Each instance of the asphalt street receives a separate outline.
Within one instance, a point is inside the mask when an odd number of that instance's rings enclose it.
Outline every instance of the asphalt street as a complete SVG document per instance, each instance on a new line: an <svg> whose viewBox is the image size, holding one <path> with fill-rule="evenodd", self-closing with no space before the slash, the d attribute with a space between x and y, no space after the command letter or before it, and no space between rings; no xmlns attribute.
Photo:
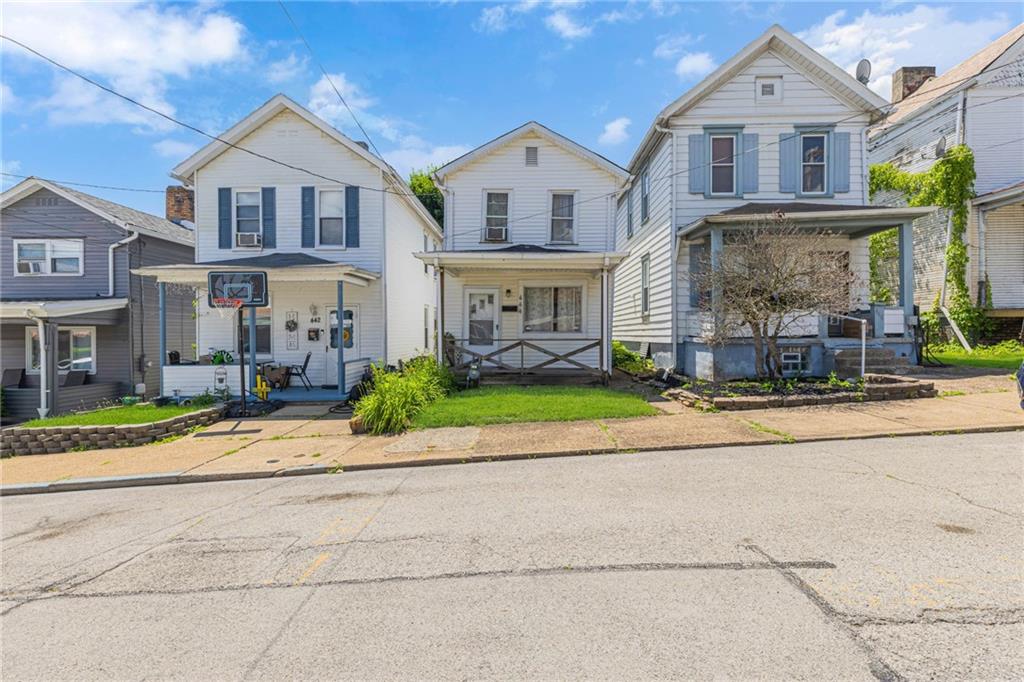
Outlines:
<svg viewBox="0 0 1024 682"><path fill-rule="evenodd" d="M2 672L4 679L453 679L479 678L1018 679L1024 667L1024 436L1019 432L744 447L409 468L306 477L21 496L2 499Z"/></svg>

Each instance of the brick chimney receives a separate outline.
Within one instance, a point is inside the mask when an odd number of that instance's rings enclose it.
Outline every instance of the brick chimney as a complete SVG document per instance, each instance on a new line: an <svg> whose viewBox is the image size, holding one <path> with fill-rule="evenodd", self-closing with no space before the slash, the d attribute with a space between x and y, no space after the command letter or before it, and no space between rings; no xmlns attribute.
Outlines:
<svg viewBox="0 0 1024 682"><path fill-rule="evenodd" d="M912 67L901 67L894 72L892 78L892 103L898 103L916 91L930 78L935 77L937 68L933 66L914 66Z"/></svg>
<svg viewBox="0 0 1024 682"><path fill-rule="evenodd" d="M165 215L168 220L177 224L182 224L183 220L194 224L195 219L194 212L194 191L182 186L167 186L165 196Z"/></svg>

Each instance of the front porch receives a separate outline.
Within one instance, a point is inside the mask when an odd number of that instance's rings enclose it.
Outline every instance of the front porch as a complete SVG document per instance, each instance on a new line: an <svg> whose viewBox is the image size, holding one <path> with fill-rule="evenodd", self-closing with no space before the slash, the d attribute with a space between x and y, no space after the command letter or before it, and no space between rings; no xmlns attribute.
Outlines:
<svg viewBox="0 0 1024 682"><path fill-rule="evenodd" d="M196 287L197 351L190 357L179 357L161 350L162 396L179 400L207 392L238 397L243 386L248 394L255 395L258 375L272 387L267 397L288 402L342 401L371 363L383 357L381 292L377 275L343 264L330 262L304 254L278 254L216 263L142 268L138 273L157 277L163 302L167 286L184 285ZM253 308L244 307L239 311L211 308L207 302L206 281L209 271L266 271L269 291L269 306ZM161 339L166 338L166 318L161 314ZM238 363L244 349L244 368Z"/></svg>
<svg viewBox="0 0 1024 682"><path fill-rule="evenodd" d="M529 384L540 383L605 383L611 372L611 273L625 254L588 252L523 245L486 250L419 253L416 257L436 267L437 324L439 361L451 367L459 378L478 372L482 381Z"/></svg>

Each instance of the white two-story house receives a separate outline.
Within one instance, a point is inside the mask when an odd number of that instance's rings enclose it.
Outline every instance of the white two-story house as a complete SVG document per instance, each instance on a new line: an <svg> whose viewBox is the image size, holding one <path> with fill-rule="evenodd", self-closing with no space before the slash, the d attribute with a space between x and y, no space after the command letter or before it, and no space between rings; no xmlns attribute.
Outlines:
<svg viewBox="0 0 1024 682"><path fill-rule="evenodd" d="M290 389L272 392L272 397L296 400L344 396L371 363L392 363L433 351L433 274L411 255L442 239L439 227L401 178L387 163L284 95L277 95L172 170L172 176L194 190L196 247L194 264L140 269L140 273L155 276L164 288L184 284L197 287L198 348L196 358L163 358L163 395L194 395L226 381L232 393L238 395L240 371L217 372L226 350L236 364L241 342L252 365L247 381L251 386L258 371L270 377L274 368L304 367L306 381L293 375ZM245 309L241 331L236 316L207 306L207 276L210 271L263 271L268 275L269 307Z"/></svg>
<svg viewBox="0 0 1024 682"><path fill-rule="evenodd" d="M445 340L437 353L459 372L476 363L484 376L503 373L533 381L556 375L582 375L605 380L611 371L610 341L612 273L625 254L615 253L613 232L614 194L628 177L625 169L536 122L530 122L479 147L435 171L434 177L444 196L445 237L442 248L418 253L417 257L437 270L436 290L439 337Z"/></svg>
<svg viewBox="0 0 1024 682"><path fill-rule="evenodd" d="M632 180L616 206L616 250L630 254L614 273L614 338L653 356L656 364L706 379L726 379L754 375L754 345L744 337L714 348L707 341L714 304L691 289L691 272L711 254L721 253L730 231L747 229L759 217L782 211L789 220L810 231L828 230L836 235L830 254L840 254L859 277L847 309L834 313L869 318L872 345L882 358L912 358L913 286L910 221L931 209L875 208L868 206L865 131L887 103L867 87L779 26L773 26L658 114L628 165ZM841 317L811 314L800 318L788 330L782 357L788 373L820 374L829 372L838 353L860 348L859 330L852 339ZM901 229L901 270L903 289L898 307L886 310L868 303L868 234L893 227Z"/></svg>
<svg viewBox="0 0 1024 682"><path fill-rule="evenodd" d="M968 249L967 283L975 302L986 304L995 324L994 339L1022 338L1024 326L1024 24L1020 24L975 54L937 77L935 67L902 67L893 76L892 107L886 118L868 130L868 152L871 163L890 163L903 170L920 173L932 167L942 150L964 143L973 150L975 162L975 197L971 202L965 239ZM944 209L915 222L916 301L922 309L930 309L943 296L944 264L950 221L949 212ZM880 204L903 202L903 198L890 192L874 198Z"/></svg>

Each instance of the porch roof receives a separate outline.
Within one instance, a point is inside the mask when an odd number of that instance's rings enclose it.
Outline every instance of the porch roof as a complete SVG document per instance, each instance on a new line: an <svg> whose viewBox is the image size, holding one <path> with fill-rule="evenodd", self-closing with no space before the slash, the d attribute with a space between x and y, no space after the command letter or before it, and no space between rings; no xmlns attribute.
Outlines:
<svg viewBox="0 0 1024 682"><path fill-rule="evenodd" d="M1021 182L994 190L978 196L971 201L972 205L979 206L983 209L987 210L1024 201L1024 182Z"/></svg>
<svg viewBox="0 0 1024 682"><path fill-rule="evenodd" d="M269 282L340 281L366 287L373 281L379 278L379 274L346 264L330 261L304 253L277 253L219 261L191 264L174 264L136 268L131 271L135 274L154 277L161 282L205 285L210 271L232 271L257 270L266 271Z"/></svg>
<svg viewBox="0 0 1024 682"><path fill-rule="evenodd" d="M0 301L0 318L10 319L15 318L52 318L86 314L114 310L126 307L128 303L128 298L90 298L92 299L60 300L50 300Z"/></svg>
<svg viewBox="0 0 1024 682"><path fill-rule="evenodd" d="M754 220L780 213L793 223L811 228L827 229L854 237L859 237L890 228L929 214L935 210L934 206L916 207L891 207L821 204L800 202L758 203L751 202L716 214L708 215L679 228L676 235L688 240L698 239L709 233L713 226L720 226L724 229L740 229Z"/></svg>
<svg viewBox="0 0 1024 682"><path fill-rule="evenodd" d="M430 251L413 253L415 257L426 263L451 268L520 269L581 270L598 270L604 268L613 268L629 255L624 252L584 251L553 247L546 247L534 245L513 245L501 248L451 251Z"/></svg>

